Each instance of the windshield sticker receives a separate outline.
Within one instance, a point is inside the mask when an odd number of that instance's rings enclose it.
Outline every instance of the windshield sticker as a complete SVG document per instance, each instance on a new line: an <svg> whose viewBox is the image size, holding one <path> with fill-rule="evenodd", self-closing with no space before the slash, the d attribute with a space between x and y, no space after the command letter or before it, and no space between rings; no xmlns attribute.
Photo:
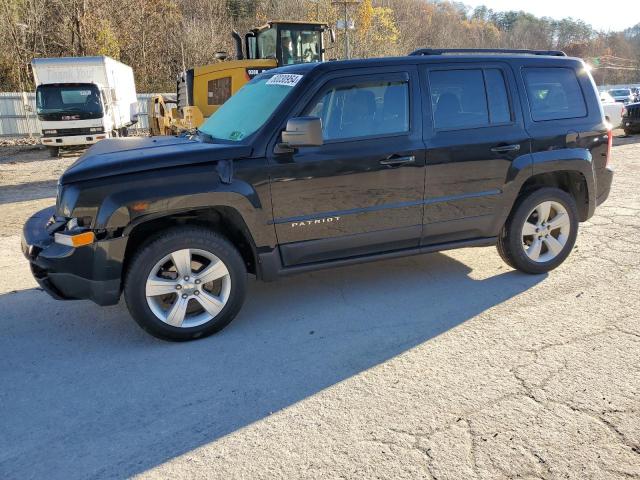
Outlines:
<svg viewBox="0 0 640 480"><path fill-rule="evenodd" d="M303 76L296 74L276 74L270 78L266 83L266 85L280 85L293 87L298 83Z"/></svg>

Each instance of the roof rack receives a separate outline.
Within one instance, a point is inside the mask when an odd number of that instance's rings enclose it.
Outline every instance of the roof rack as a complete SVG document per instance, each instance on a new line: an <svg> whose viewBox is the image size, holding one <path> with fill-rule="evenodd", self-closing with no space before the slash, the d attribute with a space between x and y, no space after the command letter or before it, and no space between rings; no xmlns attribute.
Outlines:
<svg viewBox="0 0 640 480"><path fill-rule="evenodd" d="M456 53L463 54L474 53L483 54L488 53L511 54L532 55L555 56L567 57L565 52L557 50L539 50L517 49L470 48L450 49L440 49L422 48L414 51L409 54L410 56L429 55L442 55L451 53L458 54Z"/></svg>

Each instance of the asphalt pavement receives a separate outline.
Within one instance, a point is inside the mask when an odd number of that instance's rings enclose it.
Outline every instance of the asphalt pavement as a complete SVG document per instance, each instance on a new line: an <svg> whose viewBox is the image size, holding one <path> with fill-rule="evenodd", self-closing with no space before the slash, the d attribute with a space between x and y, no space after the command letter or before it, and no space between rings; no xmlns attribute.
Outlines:
<svg viewBox="0 0 640 480"><path fill-rule="evenodd" d="M251 281L246 303L236 320L217 336L189 343L167 343L148 336L131 320L124 305L103 308L86 301L58 302L37 289L19 250L19 227L29 213L52 202L54 175L74 159L49 160L41 150L15 149L0 155L0 479L169 478L258 478L597 479L640 478L640 136L616 140L614 163L617 170L611 197L581 229L576 247L564 265L547 275L529 276L510 270L492 248L475 248L309 273L268 284Z"/></svg>

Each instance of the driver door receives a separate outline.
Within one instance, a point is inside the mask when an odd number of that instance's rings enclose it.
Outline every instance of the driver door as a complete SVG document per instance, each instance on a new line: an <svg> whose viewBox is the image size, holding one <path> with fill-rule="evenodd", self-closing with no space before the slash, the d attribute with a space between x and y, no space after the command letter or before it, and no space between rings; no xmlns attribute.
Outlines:
<svg viewBox="0 0 640 480"><path fill-rule="evenodd" d="M403 66L401 71L374 73L364 76L348 76L341 72L340 78L329 81L322 86L308 105L301 106L294 116L318 116L323 122L323 146L303 147L291 153L273 154L270 161L272 203L276 233L284 266L293 266L418 247L422 231L424 184L424 153L419 88L415 66Z"/></svg>

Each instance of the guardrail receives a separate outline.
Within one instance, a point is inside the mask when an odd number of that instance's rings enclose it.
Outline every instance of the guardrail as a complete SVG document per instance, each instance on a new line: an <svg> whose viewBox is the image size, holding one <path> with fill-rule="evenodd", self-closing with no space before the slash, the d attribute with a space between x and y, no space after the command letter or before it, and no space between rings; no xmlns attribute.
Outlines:
<svg viewBox="0 0 640 480"><path fill-rule="evenodd" d="M35 97L35 93L31 92L0 92L0 137L18 137L39 136L41 132L40 123L36 114ZM144 130L148 129L148 100L153 94L137 94L138 112L138 123L131 127L130 130Z"/></svg>

